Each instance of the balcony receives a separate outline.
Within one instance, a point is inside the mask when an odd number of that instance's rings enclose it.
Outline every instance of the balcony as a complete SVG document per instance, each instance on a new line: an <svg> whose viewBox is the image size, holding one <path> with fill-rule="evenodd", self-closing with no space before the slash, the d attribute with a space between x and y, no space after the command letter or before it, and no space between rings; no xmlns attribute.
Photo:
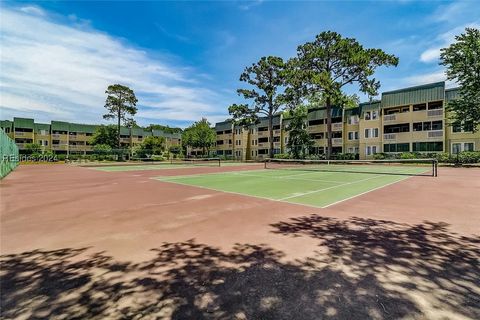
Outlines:
<svg viewBox="0 0 480 320"><path fill-rule="evenodd" d="M267 148L269 147L269 143L267 142L263 142L265 143L258 143L258 148Z"/></svg>
<svg viewBox="0 0 480 320"><path fill-rule="evenodd" d="M343 128L343 123L332 123L332 130L337 131L341 131Z"/></svg>
<svg viewBox="0 0 480 320"><path fill-rule="evenodd" d="M344 144L343 143L343 138L332 138L332 145L336 145L336 146Z"/></svg>
<svg viewBox="0 0 480 320"><path fill-rule="evenodd" d="M401 122L399 123L407 122L411 122L412 116L412 112L405 112L401 113L389 114L383 116L383 120L385 123L386 124L391 124L395 122Z"/></svg>
<svg viewBox="0 0 480 320"><path fill-rule="evenodd" d="M427 110L427 117L443 117L443 109L433 109L431 110Z"/></svg>
<svg viewBox="0 0 480 320"><path fill-rule="evenodd" d="M281 134L281 130L279 129L275 130L274 131L274 135L278 136L279 135Z"/></svg>
<svg viewBox="0 0 480 320"><path fill-rule="evenodd" d="M65 145L53 144L52 145L52 150L67 150L68 145L64 144Z"/></svg>
<svg viewBox="0 0 480 320"><path fill-rule="evenodd" d="M14 137L19 137L24 138L33 139L34 134L32 133L34 132L25 132L15 131L14 133Z"/></svg>
<svg viewBox="0 0 480 320"><path fill-rule="evenodd" d="M258 137L265 137L269 136L269 131L258 131Z"/></svg>
<svg viewBox="0 0 480 320"><path fill-rule="evenodd" d="M428 131L427 133L427 137L430 138L443 138L443 130L431 130L433 131Z"/></svg>
<svg viewBox="0 0 480 320"><path fill-rule="evenodd" d="M388 134L384 134L384 140L396 140L396 133L386 133Z"/></svg>

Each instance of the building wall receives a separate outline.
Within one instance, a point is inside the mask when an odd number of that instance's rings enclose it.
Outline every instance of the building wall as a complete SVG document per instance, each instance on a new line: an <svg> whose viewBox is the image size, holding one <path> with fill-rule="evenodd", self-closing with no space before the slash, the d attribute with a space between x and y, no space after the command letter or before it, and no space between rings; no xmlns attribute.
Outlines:
<svg viewBox="0 0 480 320"><path fill-rule="evenodd" d="M358 152L359 159L373 159L375 153L426 152L450 152L469 150L480 151L480 132L455 132L445 111L445 105L449 100L458 97L456 89L445 89L445 82L429 84L382 93L381 100L361 104L356 108L342 112L338 110L332 110L332 117L342 117L342 122L332 124L334 149L346 153ZM242 150L242 160L263 160L268 154L260 154L260 150L268 149L268 142L261 142L257 140L270 136L268 131L257 130L268 125L264 117L259 124L241 131L242 146L232 146L235 150ZM326 113L325 108L309 109L307 130L314 140L314 152L324 152L327 145ZM280 140L274 145L283 153L288 152L286 145L288 133L285 129L287 120L280 115L276 124L280 124L281 129L273 131ZM358 117L358 121L350 121L352 116ZM225 145L218 149L224 150L230 147ZM217 139L226 139L223 135Z"/></svg>
<svg viewBox="0 0 480 320"><path fill-rule="evenodd" d="M20 151L25 150L25 144L30 143L36 143L40 144L43 151L53 151L57 153L74 154L86 154L93 151L93 147L88 143L99 125L80 124L57 121L52 121L51 124L35 123L34 119L22 118L14 118L13 121L4 120L0 121L0 125L11 138L14 139ZM181 145L181 137L177 134L170 134L157 130L147 131L142 128L138 128L130 129L121 127L121 143L123 147L132 147L136 145L141 144L146 136L158 136L166 138L166 144L167 148L173 145Z"/></svg>

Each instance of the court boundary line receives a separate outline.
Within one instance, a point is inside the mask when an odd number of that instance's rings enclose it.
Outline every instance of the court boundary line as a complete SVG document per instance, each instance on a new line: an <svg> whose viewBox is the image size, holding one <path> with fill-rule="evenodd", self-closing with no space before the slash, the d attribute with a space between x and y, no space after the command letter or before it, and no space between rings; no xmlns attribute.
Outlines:
<svg viewBox="0 0 480 320"><path fill-rule="evenodd" d="M148 179L150 179L171 184L175 184L189 187L198 188L221 193L227 193L240 196L257 198L258 199L276 202L283 203L287 203L292 205L296 205L310 207L316 209L320 209L323 207L307 204L305 204L287 201L270 198L242 193L237 192L233 191L229 191L212 188L203 186L200 186L184 183L174 181L162 180L155 177L152 177Z"/></svg>
<svg viewBox="0 0 480 320"><path fill-rule="evenodd" d="M410 176L408 177L403 177L402 179L395 181L394 181L383 186L380 186L372 189L344 199L340 200L337 201L322 207L320 208L327 208L334 205L338 204L342 202L347 201L352 199L377 190L387 187L392 185L406 180L412 178L416 176Z"/></svg>
<svg viewBox="0 0 480 320"><path fill-rule="evenodd" d="M149 179L167 183L176 184L184 186L203 189L217 192L222 193L227 193L236 195L240 196L251 197L264 200L277 202L281 202L290 204L295 205L299 205L317 209L325 209L329 207L337 204L360 196L392 185L406 180L416 176L403 177L399 180L388 183L382 186L376 187L374 188L344 199L339 200L324 206L318 206L310 204L294 202L286 200L270 198L254 195L232 191L222 190L203 186L199 186L191 184L175 181L163 179L164 178L170 178L163 176L159 176L157 177L150 177ZM206 175L219 174L232 173L230 172L214 172L216 173L198 174L201 175ZM198 175L189 175L185 176L173 176L178 178L183 177L192 177ZM379 177L388 175L378 175L376 176L368 179L368 180ZM341 185L329 187L328 189L341 186ZM258 171L256 170L246 170L249 171ZM319 192L324 190L315 190Z"/></svg>
<svg viewBox="0 0 480 320"><path fill-rule="evenodd" d="M304 196L312 194L323 191L345 186L354 184L366 181L385 176L386 175L376 175L376 176L363 179L346 183L340 184L341 185L332 186L327 188L323 188L306 192L302 194L290 196L278 199L281 200L285 199L290 199Z"/></svg>

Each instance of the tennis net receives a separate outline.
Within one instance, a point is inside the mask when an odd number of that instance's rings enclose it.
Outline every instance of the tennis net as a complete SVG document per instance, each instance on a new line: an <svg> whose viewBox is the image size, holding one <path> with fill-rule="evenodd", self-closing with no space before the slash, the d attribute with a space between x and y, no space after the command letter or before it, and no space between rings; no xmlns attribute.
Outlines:
<svg viewBox="0 0 480 320"><path fill-rule="evenodd" d="M173 159L173 157L170 161L171 164L184 164L200 166L209 166L220 167L221 165L221 159L219 158L193 158Z"/></svg>
<svg viewBox="0 0 480 320"><path fill-rule="evenodd" d="M353 173L362 173L388 175L426 176L436 177L438 172L437 159L406 159L384 160L307 160L285 159L265 159L265 169L291 170L312 171L338 172Z"/></svg>

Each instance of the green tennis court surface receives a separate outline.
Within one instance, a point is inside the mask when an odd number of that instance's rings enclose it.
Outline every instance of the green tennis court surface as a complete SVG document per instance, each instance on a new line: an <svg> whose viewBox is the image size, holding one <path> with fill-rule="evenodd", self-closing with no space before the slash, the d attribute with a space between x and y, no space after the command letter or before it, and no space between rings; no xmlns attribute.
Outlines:
<svg viewBox="0 0 480 320"><path fill-rule="evenodd" d="M349 166L343 171L337 167L334 172L309 170L277 170L271 169L216 173L185 176L163 177L155 178L162 181L200 187L218 191L228 192L274 200L320 207L324 207L335 203L405 179L413 175L426 173L430 168L422 167L406 167L395 168L382 166L378 167L361 167L353 168ZM361 172L368 169L368 172ZM360 172L351 172L355 170Z"/></svg>

